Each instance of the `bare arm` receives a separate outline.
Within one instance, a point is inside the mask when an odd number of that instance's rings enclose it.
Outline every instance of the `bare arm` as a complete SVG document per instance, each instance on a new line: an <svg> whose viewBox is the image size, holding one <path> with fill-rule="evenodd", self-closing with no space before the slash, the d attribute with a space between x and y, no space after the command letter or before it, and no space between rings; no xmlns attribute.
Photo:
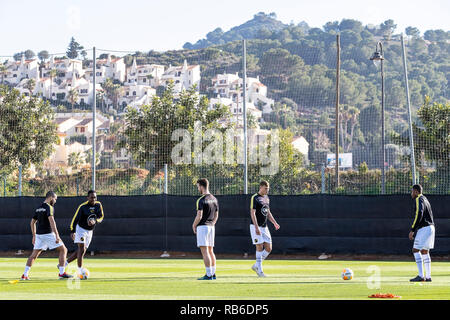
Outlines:
<svg viewBox="0 0 450 320"><path fill-rule="evenodd" d="M219 211L216 211L214 215L213 222L212 220L213 225L215 225L218 219L219 213Z"/></svg>
<svg viewBox="0 0 450 320"><path fill-rule="evenodd" d="M198 224L202 218L203 212L202 210L197 210L197 214L192 226L194 234L196 234L196 228Z"/></svg>
<svg viewBox="0 0 450 320"><path fill-rule="evenodd" d="M36 224L37 220L33 218L30 223L31 230L32 234L32 243L34 246L35 241L36 229Z"/></svg>
<svg viewBox="0 0 450 320"><path fill-rule="evenodd" d="M56 237L56 243L60 243L58 242L62 239L60 239L59 235L54 218L55 217L51 216L48 217L51 228L54 233L55 233Z"/></svg>
<svg viewBox="0 0 450 320"><path fill-rule="evenodd" d="M256 234L259 235L261 234L259 228L256 217L255 213L256 211L255 209L251 209L250 212L251 219L252 221L253 226L254 224Z"/></svg>
<svg viewBox="0 0 450 320"><path fill-rule="evenodd" d="M269 222L270 220L273 224L276 230L277 230L281 227L279 225L274 218L270 210L269 209L268 216Z"/></svg>

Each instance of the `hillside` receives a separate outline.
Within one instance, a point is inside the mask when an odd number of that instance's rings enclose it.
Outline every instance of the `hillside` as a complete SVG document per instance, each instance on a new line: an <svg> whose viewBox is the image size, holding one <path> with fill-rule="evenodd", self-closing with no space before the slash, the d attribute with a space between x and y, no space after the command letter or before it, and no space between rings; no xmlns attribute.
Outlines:
<svg viewBox="0 0 450 320"><path fill-rule="evenodd" d="M259 76L261 82L267 86L268 96L276 101L273 114L266 119L263 128L281 127L290 129L297 134L304 134L312 144L311 149L333 150L334 131L333 120L335 97L336 53L336 33L341 34L341 105L343 109L342 146L343 151L353 151L357 162L364 160L371 166L377 163L376 154L380 144L381 90L380 70L368 59L373 55L378 40L383 42L385 74L385 90L386 128L388 143L390 132L404 133L407 128L407 114L400 40L394 21L388 20L374 27L352 19L344 19L340 22L328 22L321 28L306 28L306 24L294 25L284 25L272 16L260 13L249 21L224 33L217 29L205 39L200 40L194 45L184 45L189 49L160 52L136 53L138 63L153 63L181 65L185 58L189 64L201 65L202 78L200 88L201 93L211 96L211 80L217 73L234 73L242 71L242 42L238 39L247 38L247 74L252 77ZM441 30L427 30L421 35L416 28L410 27L405 37L407 54L410 93L413 110L413 120L417 120L416 111L423 103L426 95L436 102L447 103L450 99L450 32ZM127 64L131 64L133 56L126 57ZM319 131L326 135L318 142Z"/></svg>
<svg viewBox="0 0 450 320"><path fill-rule="evenodd" d="M221 28L217 28L206 35L206 39L200 39L194 45L188 42L183 45L183 49L202 49L214 45L218 45L237 40L248 39L252 39L256 38L262 34L269 32L279 31L286 27L286 25L276 19L276 14L272 13L267 15L262 12L254 15L254 18L238 26L232 28L225 33Z"/></svg>

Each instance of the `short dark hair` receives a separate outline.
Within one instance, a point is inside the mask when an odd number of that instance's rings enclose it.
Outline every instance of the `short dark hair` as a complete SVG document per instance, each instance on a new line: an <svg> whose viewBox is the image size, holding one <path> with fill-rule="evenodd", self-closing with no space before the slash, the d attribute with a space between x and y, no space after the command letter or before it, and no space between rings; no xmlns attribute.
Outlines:
<svg viewBox="0 0 450 320"><path fill-rule="evenodd" d="M413 185L412 189L416 190L417 191L421 194L423 192L423 188L420 184L416 184L414 185Z"/></svg>
<svg viewBox="0 0 450 320"><path fill-rule="evenodd" d="M94 190L89 190L87 195L89 198L90 194L96 193L96 191Z"/></svg>
<svg viewBox="0 0 450 320"><path fill-rule="evenodd" d="M262 180L260 183L260 187L265 186L265 187L269 187L269 182L265 180Z"/></svg>
<svg viewBox="0 0 450 320"><path fill-rule="evenodd" d="M48 191L46 194L46 199L48 198L52 198L56 197L56 193L53 191Z"/></svg>
<svg viewBox="0 0 450 320"><path fill-rule="evenodd" d="M205 178L201 178L197 180L197 184L198 184L203 187L207 189L209 187L209 183L208 179Z"/></svg>

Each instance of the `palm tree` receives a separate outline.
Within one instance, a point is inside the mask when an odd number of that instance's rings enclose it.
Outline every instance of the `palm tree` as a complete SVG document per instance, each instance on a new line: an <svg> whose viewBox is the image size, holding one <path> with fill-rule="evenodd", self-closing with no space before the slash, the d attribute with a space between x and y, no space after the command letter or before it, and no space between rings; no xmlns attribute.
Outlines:
<svg viewBox="0 0 450 320"><path fill-rule="evenodd" d="M123 88L118 84L114 84L112 80L109 78L104 82L103 87L108 97L113 103L113 106L117 111L118 107L118 101L122 93Z"/></svg>
<svg viewBox="0 0 450 320"><path fill-rule="evenodd" d="M343 105L340 111L340 127L342 144L343 150L348 152L352 148L354 129L357 123L358 117L360 110L353 106ZM348 131L348 125L350 124L351 131L349 135ZM346 146L346 141L348 142Z"/></svg>
<svg viewBox="0 0 450 320"><path fill-rule="evenodd" d="M81 152L73 152L69 154L68 160L68 164L75 170L79 170L79 169L85 162L81 154Z"/></svg>
<svg viewBox="0 0 450 320"><path fill-rule="evenodd" d="M51 79L50 88L50 101L54 100L53 99L52 94L53 81L53 78L56 77L57 73L57 70L56 69L52 69L49 71L50 81Z"/></svg>
<svg viewBox="0 0 450 320"><path fill-rule="evenodd" d="M348 146L348 150L346 151L350 151L352 149L354 133L354 129L356 125L358 122L358 118L360 111L360 110L355 107L349 107L350 121L351 130L350 133L350 142Z"/></svg>
<svg viewBox="0 0 450 320"><path fill-rule="evenodd" d="M79 100L78 99L79 95L78 90L77 90L74 88L72 88L69 92L67 97L70 102L72 107L71 109L72 113L74 108L74 103Z"/></svg>
<svg viewBox="0 0 450 320"><path fill-rule="evenodd" d="M97 99L99 106L100 104L100 108L102 112L105 112L105 104L104 95L104 91L98 91L96 94L96 101Z"/></svg>
<svg viewBox="0 0 450 320"><path fill-rule="evenodd" d="M29 90L30 97L32 96L36 83L35 79L28 79L24 87L28 90Z"/></svg>

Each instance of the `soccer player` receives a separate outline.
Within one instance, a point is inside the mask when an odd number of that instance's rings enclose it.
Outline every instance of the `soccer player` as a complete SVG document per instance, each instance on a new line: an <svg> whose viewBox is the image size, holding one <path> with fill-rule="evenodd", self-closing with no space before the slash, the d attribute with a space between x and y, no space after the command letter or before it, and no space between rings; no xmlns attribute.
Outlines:
<svg viewBox="0 0 450 320"><path fill-rule="evenodd" d="M51 250L56 249L59 253L59 264L63 266L66 260L67 250L59 235L54 217L54 207L53 207L57 200L57 195L52 191L48 191L45 200L40 207L36 209L30 224L32 235L32 243L34 247L32 252L27 261L23 275L21 276L21 280L29 280L29 272L31 267L42 251L49 249ZM72 277L65 272L65 267L59 267L59 279L73 278Z"/></svg>
<svg viewBox="0 0 450 320"><path fill-rule="evenodd" d="M252 266L252 270L256 272L259 277L263 277L267 276L263 273L262 261L266 259L272 250L272 241L270 232L267 226L267 220L270 220L273 224L276 230L280 228L279 224L275 220L270 210L268 193L269 191L269 183L264 180L260 182L259 191L251 197L250 210L250 214L252 223L250 225L250 231L253 243L256 247L256 263Z"/></svg>
<svg viewBox="0 0 450 320"><path fill-rule="evenodd" d="M409 281L413 282L419 282L424 281L431 282L431 260L429 250L434 248L435 230L433 215L431 206L428 200L422 193L422 185L417 184L412 187L411 196L415 201L415 218L409 234L409 239L414 241L413 249L412 251L418 267L419 275ZM425 268L425 273L424 275L423 264Z"/></svg>
<svg viewBox="0 0 450 320"><path fill-rule="evenodd" d="M78 208L71 222L70 227L71 237L78 246L77 250L67 259L67 264L77 259L78 272L79 276L83 274L83 260L85 253L91 242L95 225L103 221L104 215L102 204L97 199L96 191L90 190L87 196L87 201L81 204Z"/></svg>
<svg viewBox="0 0 450 320"><path fill-rule="evenodd" d="M216 272L216 258L213 250L215 234L215 225L218 219L219 211L219 207L217 199L209 192L209 182L206 178L202 178L197 181L197 185L198 191L203 195L196 201L196 212L197 214L192 226L193 231L197 239L197 247L199 247L201 251L206 270L206 274L197 280L216 280L215 270Z"/></svg>

